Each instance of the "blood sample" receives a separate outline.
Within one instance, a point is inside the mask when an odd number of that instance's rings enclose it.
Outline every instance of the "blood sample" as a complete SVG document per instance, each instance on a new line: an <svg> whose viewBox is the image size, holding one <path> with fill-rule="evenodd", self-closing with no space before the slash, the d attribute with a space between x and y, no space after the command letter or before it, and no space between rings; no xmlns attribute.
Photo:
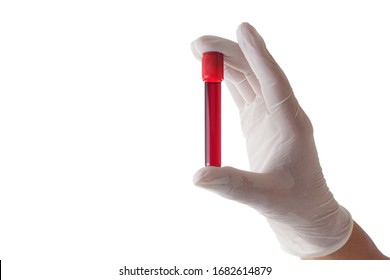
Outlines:
<svg viewBox="0 0 390 280"><path fill-rule="evenodd" d="M223 54L218 52L207 52L203 54L202 61L202 77L205 84L205 166L214 166L221 167L221 83L224 77L224 70Z"/></svg>

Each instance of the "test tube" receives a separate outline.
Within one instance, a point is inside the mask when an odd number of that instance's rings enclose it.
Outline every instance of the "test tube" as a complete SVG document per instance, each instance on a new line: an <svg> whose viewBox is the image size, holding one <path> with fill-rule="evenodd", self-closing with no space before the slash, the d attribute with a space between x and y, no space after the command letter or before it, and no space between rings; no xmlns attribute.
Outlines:
<svg viewBox="0 0 390 280"><path fill-rule="evenodd" d="M221 83L224 77L224 67L223 54L218 52L205 52L202 57L202 77L205 84L205 166L212 166L221 167Z"/></svg>

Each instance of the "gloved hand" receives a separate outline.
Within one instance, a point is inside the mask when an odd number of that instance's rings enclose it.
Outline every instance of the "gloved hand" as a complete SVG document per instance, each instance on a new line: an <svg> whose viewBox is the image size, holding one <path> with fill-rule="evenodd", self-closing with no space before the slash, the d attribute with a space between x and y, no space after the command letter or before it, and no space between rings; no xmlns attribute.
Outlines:
<svg viewBox="0 0 390 280"><path fill-rule="evenodd" d="M328 188L321 169L314 140L311 122L300 106L284 73L268 51L262 38L252 26L245 22L238 27L237 34L238 44L229 40L213 36L200 37L192 43L192 52L200 60L203 52L216 51L224 54L225 62L225 81L239 110L242 129L246 142L251 172L239 170L231 167L206 167L199 170L194 176L194 184L212 191L226 198L249 205L265 216L284 250L294 255L304 258L325 256L334 252L344 245L352 232L353 222L350 213L337 202Z"/></svg>

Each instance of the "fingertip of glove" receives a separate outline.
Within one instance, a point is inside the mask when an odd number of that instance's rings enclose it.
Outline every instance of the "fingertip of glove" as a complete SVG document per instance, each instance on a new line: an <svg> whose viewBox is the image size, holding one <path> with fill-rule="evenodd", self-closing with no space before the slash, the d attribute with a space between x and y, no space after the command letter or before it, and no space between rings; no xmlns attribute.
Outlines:
<svg viewBox="0 0 390 280"><path fill-rule="evenodd" d="M214 185L226 184L229 180L229 167L219 167L210 166L199 169L193 176L193 181L194 185L201 187L206 187Z"/></svg>
<svg viewBox="0 0 390 280"><path fill-rule="evenodd" d="M196 58L200 60L201 59L201 55L197 48L197 46L198 42L196 42L200 39L195 39L197 40L192 41L190 46L191 48L191 50L193 54L195 57Z"/></svg>
<svg viewBox="0 0 390 280"><path fill-rule="evenodd" d="M253 26L247 22L243 22L238 26L237 31L238 32L244 32L250 29L253 29Z"/></svg>
<svg viewBox="0 0 390 280"><path fill-rule="evenodd" d="M263 39L261 36L253 26L247 22L242 22L238 27L236 32L237 38L239 42L243 42L243 41L247 42L251 45L258 47L260 46L265 47L265 44Z"/></svg>
<svg viewBox="0 0 390 280"><path fill-rule="evenodd" d="M216 167L203 167L196 172L193 177L193 181L194 185L198 186L202 186L206 183L208 179L207 179L210 169L214 168Z"/></svg>
<svg viewBox="0 0 390 280"><path fill-rule="evenodd" d="M255 28L247 22L242 22L238 27L236 31L237 37L245 37L249 34L253 34L254 30L256 32Z"/></svg>
<svg viewBox="0 0 390 280"><path fill-rule="evenodd" d="M198 170L193 176L193 184L197 186L200 186L200 182L201 182L205 172L204 168L202 168Z"/></svg>
<svg viewBox="0 0 390 280"><path fill-rule="evenodd" d="M195 57L200 60L201 59L204 52L212 51L216 51L215 50L221 40L221 38L211 35L205 35L198 38L191 43L191 49Z"/></svg>

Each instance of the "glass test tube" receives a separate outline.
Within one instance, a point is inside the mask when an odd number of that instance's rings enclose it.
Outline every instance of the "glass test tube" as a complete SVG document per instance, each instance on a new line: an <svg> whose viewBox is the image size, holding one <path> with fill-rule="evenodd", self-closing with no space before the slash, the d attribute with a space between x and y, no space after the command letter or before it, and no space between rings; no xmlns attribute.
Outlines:
<svg viewBox="0 0 390 280"><path fill-rule="evenodd" d="M202 61L202 77L205 83L205 166L212 166L221 167L221 82L224 78L223 74L223 54L216 52L207 52L203 54Z"/></svg>

